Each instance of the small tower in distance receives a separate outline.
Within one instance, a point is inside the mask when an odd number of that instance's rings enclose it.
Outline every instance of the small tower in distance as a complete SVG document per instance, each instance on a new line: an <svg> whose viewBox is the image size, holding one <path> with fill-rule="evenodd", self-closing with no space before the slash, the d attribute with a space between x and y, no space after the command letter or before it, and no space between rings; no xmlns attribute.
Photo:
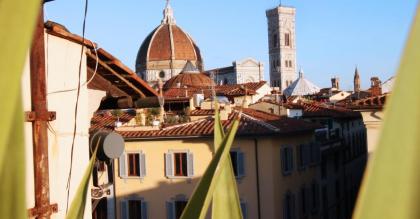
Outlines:
<svg viewBox="0 0 420 219"><path fill-rule="evenodd" d="M360 81L360 76L357 68L356 66L354 77L354 91L355 93L359 93L360 91L360 86L361 82Z"/></svg>
<svg viewBox="0 0 420 219"><path fill-rule="evenodd" d="M332 88L336 88L334 89L339 90L340 89L339 84L339 77L333 77L332 79L331 77Z"/></svg>
<svg viewBox="0 0 420 219"><path fill-rule="evenodd" d="M296 51L295 20L296 8L279 5L278 7L266 11L268 27L269 66L270 78L270 85L273 87L279 87L282 92L285 89L297 79L296 64Z"/></svg>

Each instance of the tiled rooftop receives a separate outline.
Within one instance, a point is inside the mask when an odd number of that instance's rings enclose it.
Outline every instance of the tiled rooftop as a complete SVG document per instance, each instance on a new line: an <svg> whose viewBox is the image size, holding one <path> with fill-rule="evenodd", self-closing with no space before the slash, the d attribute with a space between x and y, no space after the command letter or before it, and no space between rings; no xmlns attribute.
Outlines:
<svg viewBox="0 0 420 219"><path fill-rule="evenodd" d="M290 134L310 131L318 128L318 125L300 120L287 118L251 109L244 109L240 122L239 129L237 134L241 136L264 135ZM148 138L171 137L185 137L210 136L213 134L214 120L211 116L207 118L186 123L165 127L159 130L141 131L118 131L124 138ZM91 124L91 131L100 130L112 130L117 117L105 112L99 112L94 115ZM240 112L236 109L229 115L228 119L222 122L224 127L226 128L230 127L236 116ZM127 122L134 117L133 112L125 112L123 116L120 117L120 121Z"/></svg>

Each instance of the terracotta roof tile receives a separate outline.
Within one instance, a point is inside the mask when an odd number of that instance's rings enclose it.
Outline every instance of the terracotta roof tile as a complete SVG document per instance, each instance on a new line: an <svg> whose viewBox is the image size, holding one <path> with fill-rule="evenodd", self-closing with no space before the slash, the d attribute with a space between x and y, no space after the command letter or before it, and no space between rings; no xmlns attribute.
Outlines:
<svg viewBox="0 0 420 219"><path fill-rule="evenodd" d="M241 119L238 131L238 136L265 135L271 135L286 134L310 131L318 128L318 125L301 120L282 117L260 111L249 109L244 109ZM166 127L159 130L141 131L118 131L124 138L143 138L166 137L181 137L204 136L209 136L213 135L214 121L212 117L207 118L195 121ZM98 112L93 116L90 131L103 130L113 130L116 118L107 112ZM234 110L229 116L228 120L222 121L223 127L229 128L240 111ZM120 118L123 123L130 121L135 116L135 112L126 111Z"/></svg>

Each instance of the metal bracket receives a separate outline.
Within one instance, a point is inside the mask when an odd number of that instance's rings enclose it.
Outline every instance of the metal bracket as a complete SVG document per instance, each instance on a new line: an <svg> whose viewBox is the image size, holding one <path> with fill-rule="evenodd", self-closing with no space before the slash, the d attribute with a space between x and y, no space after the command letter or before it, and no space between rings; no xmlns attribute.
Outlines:
<svg viewBox="0 0 420 219"><path fill-rule="evenodd" d="M58 211L58 205L56 203L43 207L35 207L28 210L29 217L35 217L43 215L51 215L53 213L57 213Z"/></svg>
<svg viewBox="0 0 420 219"><path fill-rule="evenodd" d="M40 114L35 114L37 113L33 111L25 112L25 121L28 122L33 122L37 120L40 121L52 121L56 119L56 112L48 112Z"/></svg>

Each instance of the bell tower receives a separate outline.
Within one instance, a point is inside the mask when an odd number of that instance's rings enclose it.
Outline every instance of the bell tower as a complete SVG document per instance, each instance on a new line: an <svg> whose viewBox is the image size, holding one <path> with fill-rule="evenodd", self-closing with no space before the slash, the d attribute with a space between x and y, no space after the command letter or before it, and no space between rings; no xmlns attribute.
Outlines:
<svg viewBox="0 0 420 219"><path fill-rule="evenodd" d="M277 7L266 11L266 14L268 26L268 37L269 59L270 83L271 87L279 87L281 91L287 88L297 78L296 69L296 53L295 16L296 12L295 8L280 5Z"/></svg>

